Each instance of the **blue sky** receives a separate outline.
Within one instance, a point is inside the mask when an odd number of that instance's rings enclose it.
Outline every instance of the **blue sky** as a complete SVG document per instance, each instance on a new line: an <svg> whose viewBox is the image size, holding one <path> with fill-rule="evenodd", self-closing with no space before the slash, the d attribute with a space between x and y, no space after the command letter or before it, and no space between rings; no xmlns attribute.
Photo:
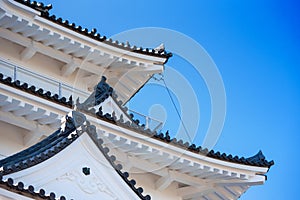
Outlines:
<svg viewBox="0 0 300 200"><path fill-rule="evenodd" d="M227 103L227 110L224 128L217 144L214 149L224 152L247 157L256 154L260 148L269 160L274 160L275 164L268 173L268 179L264 186L251 187L241 198L242 200L285 199L295 199L299 188L298 180L300 173L297 169L299 164L298 157L300 118L300 79L299 75L300 69L300 28L299 3L295 1L274 0L270 1L218 1L214 0L210 1L100 1L93 0L84 1L52 1L48 0L43 3L52 3L54 8L51 13L87 28L96 28L102 35L111 36L127 30L145 27L158 27L170 29L180 32L192 38L204 47L216 64L222 77L226 91ZM207 129L210 116L210 106L209 95L203 81L200 76L195 75L192 68L187 61L175 55L167 64L175 69L188 79L195 90L201 104L202 119L199 133L193 142L201 145L203 137L202 131ZM132 99L131 106L138 111L147 112L147 106L141 106L140 102L150 106L155 103L163 105L172 121L168 122L165 129L171 129L180 123L164 89L156 86L146 86L140 93ZM145 95L150 93L149 100L145 101ZM154 94L153 89L158 89ZM158 41L153 47L162 41Z"/></svg>

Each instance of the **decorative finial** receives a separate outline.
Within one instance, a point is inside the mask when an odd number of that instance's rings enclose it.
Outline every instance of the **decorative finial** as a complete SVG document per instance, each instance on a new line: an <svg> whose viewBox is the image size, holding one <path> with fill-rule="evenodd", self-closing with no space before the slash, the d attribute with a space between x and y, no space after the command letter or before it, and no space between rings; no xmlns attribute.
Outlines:
<svg viewBox="0 0 300 200"><path fill-rule="evenodd" d="M159 46L154 49L154 50L159 52L160 53L164 51L165 51L165 47L163 43L162 42Z"/></svg>

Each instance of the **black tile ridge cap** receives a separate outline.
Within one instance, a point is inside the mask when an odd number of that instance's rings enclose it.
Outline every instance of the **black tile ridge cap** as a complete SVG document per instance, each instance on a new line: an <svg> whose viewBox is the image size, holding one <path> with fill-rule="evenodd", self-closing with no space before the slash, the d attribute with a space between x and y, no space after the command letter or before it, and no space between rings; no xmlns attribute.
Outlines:
<svg viewBox="0 0 300 200"><path fill-rule="evenodd" d="M57 196L54 192L50 192L50 193L51 194L47 195L44 189L40 189L37 193L35 190L34 186L30 185L26 188L25 187L23 182L21 182L21 181L15 184L14 185L14 180L11 178L6 179L8 180L3 180L3 176L0 172L0 188L6 189L7 190L21 195L24 196L38 200L45 200L43 199L52 200L65 200L67 199L63 196L61 196L57 198Z"/></svg>
<svg viewBox="0 0 300 200"><path fill-rule="evenodd" d="M13 81L11 77L5 77L1 72L0 74L0 83L1 83L23 91L34 95L53 102L63 106L65 106L69 108L73 108L74 106L72 95L68 98L68 102L66 97L63 97L59 98L58 94L53 94L49 91L45 91L41 88L37 88L33 85L29 85L28 83L21 83L19 80ZM139 124L139 120L135 120L133 115L132 113L128 114L128 108L124 106L122 106L123 102L117 99L117 95L114 91L110 96L111 96L118 106L123 112L130 120L138 125Z"/></svg>
<svg viewBox="0 0 300 200"><path fill-rule="evenodd" d="M122 172L122 168L123 168L121 164L117 164L115 163L116 159L116 156L107 154L110 152L109 148L108 147L104 147L103 144L104 143L103 139L97 137L96 127L94 125L90 125L90 124L87 120L87 125L85 129L83 129L90 137L93 141L94 143L99 149L102 153L106 159L120 176L125 182L138 196L141 200L151 200L151 199L150 195L144 195L142 194L144 190L142 187L136 187L136 181L133 179L130 180L129 177L129 173L127 172Z"/></svg>
<svg viewBox="0 0 300 200"><path fill-rule="evenodd" d="M41 88L36 88L35 86L27 84L28 83L21 83L19 80L13 81L11 77L8 77L4 78L4 76L1 72L0 74L0 83L2 83L4 84L15 88L26 92L42 98L53 102L64 106L70 108L74 107L73 106L73 102L72 97L71 95L68 100L64 97L59 98L59 95L57 94L53 94L49 91L45 91Z"/></svg>
<svg viewBox="0 0 300 200"><path fill-rule="evenodd" d="M35 155L40 153L43 152L44 148L50 144L57 140L57 136L60 131L61 130L58 130L56 131L48 137L46 138L42 141L22 151L12 155L8 157L1 160L0 161L0 167L4 167L3 170L4 171L3 174L5 175L9 173L6 168L8 167L6 166L11 166L18 163L28 159ZM10 172L15 172L16 171L12 171Z"/></svg>
<svg viewBox="0 0 300 200"><path fill-rule="evenodd" d="M149 129L145 129L145 125L139 125L138 121L134 120L132 114L129 115L129 117L133 122L124 122L122 116L118 121L112 112L112 115L108 114L103 115L101 106L97 112L94 108L87 110L80 110L87 114L102 120L136 131L140 133L164 142L177 146L195 153L206 155L209 157L215 158L230 162L261 167L266 167L270 168L274 164L273 160L268 162L267 160L263 159L261 155L258 155L259 159L249 159L253 157L247 158L229 155L211 150L205 149L207 148L202 149L202 147L194 144L189 144L188 142L184 142L175 138L171 139L168 132L166 134L153 132ZM2 74L0 72L0 82L13 87L24 91L41 97L72 109L73 103L71 95L67 103L65 96L58 100L58 95L51 96L51 92L42 93L42 89L37 90L34 86L29 87L28 84L25 83L21 85L19 81L14 81L14 83L10 77L4 79ZM127 107L122 107L122 102L117 100L116 94L111 96L116 99L116 102L123 111L128 115L127 111Z"/></svg>
<svg viewBox="0 0 300 200"><path fill-rule="evenodd" d="M103 147L103 140L97 138L96 128L94 125L90 125L89 121L84 120L80 126L81 128L80 133L73 134L71 133L78 129L74 127L68 128L64 131L58 130L40 142L27 149L13 155L0 161L0 168L2 168L2 171L0 171L0 178L1 176L0 186L3 185L10 186L9 188L20 191L26 191L22 182L17 185L18 186L13 185L13 179L10 179L6 182L2 181L3 175L7 175L11 173L19 171L30 167L42 162L47 159L53 156L66 147L78 138L79 138L82 133L87 132L93 141L107 160L116 171L132 190L139 196L141 200L149 200L152 198L148 195L144 196L143 194L143 189L135 186L136 182L135 180L129 180L129 176L128 172L122 172L122 165L118 164L115 164L116 157L114 155L110 156L108 154L109 150L107 147ZM51 198L55 199L55 194L50 192L50 196L45 196L45 191L41 189L39 194L37 195L43 199L47 199ZM33 186L29 186L27 190L33 194L34 190ZM63 196L60 198L65 199ZM68 136L71 134L71 138Z"/></svg>
<svg viewBox="0 0 300 200"><path fill-rule="evenodd" d="M164 58L167 60L163 63L165 64L168 60L169 58L173 56L173 54L164 50L157 51L157 50L149 48L138 47L134 45L133 46L128 43L120 42L118 40L114 40L105 36L101 36L101 34L97 32L97 28L93 28L90 32L87 28L83 28L82 26L78 26L77 27L75 23L69 23L69 21L67 20L63 20L62 18L58 18L54 15L51 15L47 12L41 14L41 18L42 17L57 24L69 29L80 34L88 37L100 42L102 42L111 46L113 46L127 51L146 55Z"/></svg>
<svg viewBox="0 0 300 200"><path fill-rule="evenodd" d="M15 0L15 1L27 6L35 10L42 12L47 12L52 9L52 4L44 5L44 3L35 1L25 0Z"/></svg>
<svg viewBox="0 0 300 200"><path fill-rule="evenodd" d="M145 127L137 125L136 123L127 121L128 122L124 122L122 115L119 120L117 119L113 111L112 115L108 114L108 113L103 115L102 108L101 106L97 112L94 108L87 110L79 110L82 112L91 116L102 120L116 125L136 132L155 139L169 144L191 152L212 158L224 161L240 164L252 166L262 167L266 167L270 168L274 163L274 161L266 161L265 157L260 150L256 155L247 158L243 157L233 156L231 154L227 155L226 153L220 153L219 151L215 152L214 150L209 150L200 146L196 146L195 144L191 144L187 142L184 143L182 139L178 140L175 138L171 138L168 131L164 134L165 133L160 133L154 132L149 129L145 129Z"/></svg>
<svg viewBox="0 0 300 200"><path fill-rule="evenodd" d="M80 126L86 121L86 117L82 114L77 112L72 112L72 117L66 115L64 126L56 131L52 134L36 144L24 150L6 158L0 160L0 173L4 175L10 174L30 167L42 162L55 155L66 147L78 138L80 133L81 132L76 130Z"/></svg>
<svg viewBox="0 0 300 200"><path fill-rule="evenodd" d="M122 101L118 99L118 96L114 91L111 96L111 97L117 105L130 120L138 125L139 124L139 120L135 120L134 118L134 114L130 113L127 112L129 111L128 107L124 106L123 107L123 103Z"/></svg>
<svg viewBox="0 0 300 200"><path fill-rule="evenodd" d="M107 36L102 36L98 33L96 29L94 27L90 32L87 28L83 28L80 26L76 26L75 22L70 24L68 20L63 20L62 18L58 18L54 15L50 16L49 11L50 9L51 11L52 6L51 4L46 6L45 7L43 3L32 2L29 0L15 0L15 1L41 12L41 17L67 28L71 30L91 38L109 45L113 46L132 52L158 57L166 58L165 64L172 55L173 54L169 52L167 52L163 49L158 50L140 47L132 46L127 42L126 43L122 43L117 40L113 40L110 38L105 37Z"/></svg>
<svg viewBox="0 0 300 200"><path fill-rule="evenodd" d="M2 175L6 175L23 170L38 164L52 157L65 148L70 144L77 139L79 135L76 133L72 133L76 130L74 127L64 131L59 129L49 136L43 140L28 148L22 151L0 160L0 166Z"/></svg>

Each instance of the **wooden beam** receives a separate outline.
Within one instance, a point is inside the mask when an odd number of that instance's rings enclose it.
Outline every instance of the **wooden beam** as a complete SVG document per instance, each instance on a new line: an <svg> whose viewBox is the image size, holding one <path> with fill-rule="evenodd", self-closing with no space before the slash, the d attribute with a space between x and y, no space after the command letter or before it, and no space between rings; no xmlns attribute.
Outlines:
<svg viewBox="0 0 300 200"><path fill-rule="evenodd" d="M29 104L25 103L25 105L21 108L20 108L17 110L13 111L13 114L17 116L21 116L28 115L31 111L33 108L33 106Z"/></svg>
<svg viewBox="0 0 300 200"><path fill-rule="evenodd" d="M46 110L39 108L38 107L36 111L33 110L30 114L26 115L25 119L26 118L28 120L33 120L31 121L43 118L43 116L46 112Z"/></svg>
<svg viewBox="0 0 300 200"><path fill-rule="evenodd" d="M11 18L6 16L6 17L3 18L5 19L1 19L1 27L5 28L9 28L13 26L15 25L13 24L16 24L18 17L14 15L11 17Z"/></svg>
<svg viewBox="0 0 300 200"><path fill-rule="evenodd" d="M0 111L0 121L2 121L16 126L19 127L23 128L27 130L32 130L36 128L36 124L33 122L22 117L18 117L13 115L12 113L8 112L6 112Z"/></svg>
<svg viewBox="0 0 300 200"><path fill-rule="evenodd" d="M7 28L9 28L12 23L12 18L8 16L4 15L6 16L2 15L0 22L0 26L6 29Z"/></svg>
<svg viewBox="0 0 300 200"><path fill-rule="evenodd" d="M197 177L193 177L186 174L183 174L179 172L174 170L170 170L169 172L171 176L175 181L186 184L186 185L190 185L199 186L207 185L208 186L213 184L209 184L207 180L198 178Z"/></svg>
<svg viewBox="0 0 300 200"><path fill-rule="evenodd" d="M175 170L180 169L188 164L190 164L190 161L187 160L182 158L180 158L175 162L174 162L169 166L170 168Z"/></svg>
<svg viewBox="0 0 300 200"><path fill-rule="evenodd" d="M156 158L159 154L159 150L155 149L149 148L147 153L142 154L137 157L139 157L145 160L153 158Z"/></svg>
<svg viewBox="0 0 300 200"><path fill-rule="evenodd" d="M8 112L16 110L20 107L18 106L22 103L18 100L12 99L11 103L8 104L1 107L1 110L5 112Z"/></svg>
<svg viewBox="0 0 300 200"><path fill-rule="evenodd" d="M237 195L233 192L229 190L224 187L216 187L215 189L218 194L223 197L225 198L223 199L236 199L240 196L238 195Z"/></svg>
<svg viewBox="0 0 300 200"><path fill-rule="evenodd" d="M197 163L191 162L188 164L189 165L183 168L178 170L182 173L187 173L192 172L201 168L201 165Z"/></svg>
<svg viewBox="0 0 300 200"><path fill-rule="evenodd" d="M10 28L13 32L17 33L21 32L25 30L27 25L29 22L26 20L22 19L20 20L18 19L16 24L12 27Z"/></svg>
<svg viewBox="0 0 300 200"><path fill-rule="evenodd" d="M28 25L26 29L23 31L22 30L22 34L27 38L32 37L38 33L36 31L39 27L37 25L33 24L32 25Z"/></svg>
<svg viewBox="0 0 300 200"><path fill-rule="evenodd" d="M43 28L39 27L39 28L36 35L33 36L33 38L35 41L39 41L39 42L44 40L49 37L50 30Z"/></svg>
<svg viewBox="0 0 300 200"><path fill-rule="evenodd" d="M161 191L162 191L169 187L174 180L173 179L170 175L169 173L167 176L163 176L158 179L155 183L155 189Z"/></svg>
<svg viewBox="0 0 300 200"><path fill-rule="evenodd" d="M47 117L43 118L38 120L39 123L43 125L55 123L59 121L60 121L61 118L62 117L57 114L51 112Z"/></svg>
<svg viewBox="0 0 300 200"><path fill-rule="evenodd" d="M58 34L51 31L50 31L48 35L47 39L43 40L42 43L47 46L53 45L53 44L57 43L57 41L61 36Z"/></svg>
<svg viewBox="0 0 300 200"><path fill-rule="evenodd" d="M71 40L62 36L58 39L60 40L54 44L53 47L54 49L59 50L63 49L70 45L70 42Z"/></svg>
<svg viewBox="0 0 300 200"><path fill-rule="evenodd" d="M199 187L192 186L188 186L180 188L177 189L177 194L182 197L183 200L188 199L198 199L214 191L210 186L206 186L204 185L202 186L197 186Z"/></svg>
<svg viewBox="0 0 300 200"><path fill-rule="evenodd" d="M23 141L24 146L28 147L33 145L37 143L41 138L43 135L42 131L37 127L36 129L29 132L24 136Z"/></svg>
<svg viewBox="0 0 300 200"><path fill-rule="evenodd" d="M151 162L159 163L163 161L168 160L168 154L164 152L160 151L157 155L158 156L149 159L150 163ZM170 160L169 160L170 162L172 161Z"/></svg>
<svg viewBox="0 0 300 200"><path fill-rule="evenodd" d="M32 44L24 49L20 54L20 59L23 61L27 61L33 57L36 53L37 52L36 47L35 49L33 42Z"/></svg>
<svg viewBox="0 0 300 200"><path fill-rule="evenodd" d="M99 81L101 77L99 76L101 75L94 74L90 74L92 75L88 75L81 78L80 81L81 82L85 83L87 88L91 90L92 92L93 90L93 89L95 86Z"/></svg>
<svg viewBox="0 0 300 200"><path fill-rule="evenodd" d="M78 65L78 63L77 65L73 59L72 58L71 62L68 63L63 66L61 70L61 75L65 77L68 77L70 75L77 69Z"/></svg>
<svg viewBox="0 0 300 200"><path fill-rule="evenodd" d="M131 157L128 157L129 162L133 163L133 166L146 172L148 172L161 176L167 176L169 174L167 169L161 166L150 162L142 159L140 159L134 156L129 156ZM121 162L126 162L126 160L125 160Z"/></svg>
<svg viewBox="0 0 300 200"><path fill-rule="evenodd" d="M209 183L213 183L218 186L241 186L245 187L255 185L260 185L264 183L265 181L265 176L260 175L257 175L253 176L248 178L250 179L246 180L240 180L242 179L233 180L218 180L212 181Z"/></svg>
<svg viewBox="0 0 300 200"><path fill-rule="evenodd" d="M81 48L81 44L78 42L71 40L70 44L71 42L71 44L62 50L67 54L70 54L75 52L79 49Z"/></svg>
<svg viewBox="0 0 300 200"><path fill-rule="evenodd" d="M124 143L125 144L121 146L120 150L123 152L129 152L133 151L138 148L139 144L136 142L129 140L128 140Z"/></svg>

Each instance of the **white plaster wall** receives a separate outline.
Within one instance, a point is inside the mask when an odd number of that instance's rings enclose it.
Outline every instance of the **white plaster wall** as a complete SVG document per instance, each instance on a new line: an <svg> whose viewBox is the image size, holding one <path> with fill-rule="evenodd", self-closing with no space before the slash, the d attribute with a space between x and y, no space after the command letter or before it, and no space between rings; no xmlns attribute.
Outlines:
<svg viewBox="0 0 300 200"><path fill-rule="evenodd" d="M143 188L145 194L149 194L152 198L154 200L181 200L181 197L178 197L177 191L178 184L175 182L172 183L169 187L162 191L157 190L155 187L155 182L156 182L158 178L157 176L150 173L131 173L130 176L131 177L137 181L137 184Z"/></svg>
<svg viewBox="0 0 300 200"><path fill-rule="evenodd" d="M87 89L87 85L82 78L88 75L80 70L77 70L73 73L67 77L61 76L61 71L62 67L67 63L62 62L43 54L37 53L29 60L20 60L20 54L25 48L12 42L6 40L0 37L0 59L10 63L17 66L41 75L53 80L53 81L44 82L46 81L39 76L33 76L32 74L28 74L24 73L21 68L19 71L22 71L22 73L17 73L17 79L22 82L26 82L31 85L34 85L38 88L42 88L51 91L53 94L56 93L58 94L58 84L55 82L60 82L63 84L82 90L82 91L90 93ZM7 70L8 68L0 65L0 72L8 75L13 76L13 70ZM67 89L62 89L62 95L68 98L74 91ZM81 67L84 68L84 65ZM77 72L80 71L80 73Z"/></svg>
<svg viewBox="0 0 300 200"><path fill-rule="evenodd" d="M17 127L4 122L0 121L0 146L0 159L5 157L9 155L11 155L24 149L25 148L23 144L23 137L26 131L24 129L20 128Z"/></svg>
<svg viewBox="0 0 300 200"><path fill-rule="evenodd" d="M39 164L21 171L5 176L4 178L12 177L16 182L21 181L25 184L25 188L32 184L37 191L42 188L45 189L46 193L55 192L59 196L63 195L68 199L77 199L92 200L96 199L111 200L139 199L135 193L131 190L106 160L100 151L85 132L83 135L59 153L47 160ZM89 167L91 171L90 175L87 176L82 173L82 167Z"/></svg>
<svg viewBox="0 0 300 200"><path fill-rule="evenodd" d="M11 192L7 190L0 188L0 200L32 200L34 199L24 196L21 195L13 192Z"/></svg>

